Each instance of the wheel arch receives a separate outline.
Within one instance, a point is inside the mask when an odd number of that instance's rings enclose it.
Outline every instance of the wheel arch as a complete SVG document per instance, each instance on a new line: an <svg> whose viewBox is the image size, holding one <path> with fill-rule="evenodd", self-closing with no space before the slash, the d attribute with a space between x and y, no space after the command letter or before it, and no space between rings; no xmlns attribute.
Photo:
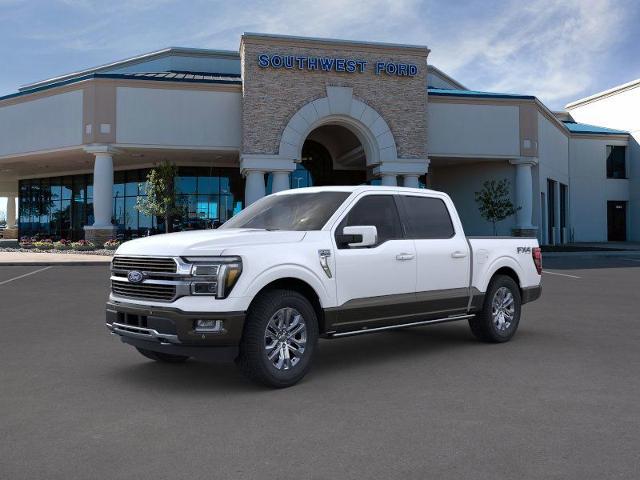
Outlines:
<svg viewBox="0 0 640 480"><path fill-rule="evenodd" d="M305 297L311 304L315 311L318 323L318 328L320 333L325 333L325 324L324 311L322 307L321 299L314 287L304 280L297 277L290 276L276 279L269 282L262 286L255 294L249 306L249 309L260 295L267 291L276 289L291 290L299 293Z"/></svg>
<svg viewBox="0 0 640 480"><path fill-rule="evenodd" d="M517 285L522 294L522 272L517 262L507 257L503 257L496 260L489 268L481 289L482 292L486 292L491 281L498 275L505 275L513 279Z"/></svg>

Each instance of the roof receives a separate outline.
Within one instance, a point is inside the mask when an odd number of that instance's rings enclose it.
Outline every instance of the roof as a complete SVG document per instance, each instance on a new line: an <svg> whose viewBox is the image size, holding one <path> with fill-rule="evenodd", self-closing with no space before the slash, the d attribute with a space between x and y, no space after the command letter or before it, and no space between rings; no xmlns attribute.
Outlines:
<svg viewBox="0 0 640 480"><path fill-rule="evenodd" d="M429 73L439 76L446 81L453 84L459 88L463 90L469 90L465 86L438 68L429 63L428 68Z"/></svg>
<svg viewBox="0 0 640 480"><path fill-rule="evenodd" d="M369 191L412 192L428 193L433 194L444 195L443 192L429 189L404 187L398 186L365 185L343 186L323 186L307 187L284 190L276 193L275 195L291 195L303 193L334 192L346 192L357 193Z"/></svg>
<svg viewBox="0 0 640 480"><path fill-rule="evenodd" d="M81 82L86 80L103 78L110 79L120 79L176 82L193 83L242 85L240 75L228 74L218 74L199 72L188 72L170 71L168 72L149 72L120 74L108 73L93 73L51 83L48 83L41 86L0 97L0 101L32 94L38 92L58 87Z"/></svg>
<svg viewBox="0 0 640 480"><path fill-rule="evenodd" d="M319 37L312 37L265 33L249 32L244 32L241 41L245 39L267 39L287 41L294 41L306 43L330 44L343 45L350 45L363 47L384 48L390 48L394 49L399 48L417 50L428 53L429 51L428 47L424 45L391 43L383 42L361 41Z"/></svg>
<svg viewBox="0 0 640 480"><path fill-rule="evenodd" d="M576 134L588 134L611 135L628 135L629 132L621 130L617 130L598 126L570 121L563 121L564 125L568 128L571 133Z"/></svg>
<svg viewBox="0 0 640 480"><path fill-rule="evenodd" d="M46 84L55 83L75 77L82 76L107 70L110 70L136 64L147 61L151 59L168 56L175 54L197 56L206 56L239 58L239 52L235 51L206 49L178 47L170 47L142 54L90 68L35 82L21 86L18 91L28 90L42 86Z"/></svg>
<svg viewBox="0 0 640 480"><path fill-rule="evenodd" d="M531 95L527 95L506 93L486 92L482 91L450 89L428 88L428 94L436 96L451 96L464 97L487 98L503 98L522 99L533 100L537 97Z"/></svg>
<svg viewBox="0 0 640 480"><path fill-rule="evenodd" d="M567 109L571 109L576 107L582 104L597 100L601 98L620 93L626 90L640 86L640 79L637 79L617 86L610 89L599 92L590 96L579 99L573 102L569 103L564 107Z"/></svg>

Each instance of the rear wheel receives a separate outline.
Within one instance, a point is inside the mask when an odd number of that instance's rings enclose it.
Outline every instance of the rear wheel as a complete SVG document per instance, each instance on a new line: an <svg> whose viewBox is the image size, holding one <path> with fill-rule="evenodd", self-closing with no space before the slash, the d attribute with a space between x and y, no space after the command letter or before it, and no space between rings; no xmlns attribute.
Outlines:
<svg viewBox="0 0 640 480"><path fill-rule="evenodd" d="M517 284L510 276L498 275L491 280L484 299L482 310L468 322L473 333L478 339L486 342L499 343L508 341L512 338L518 328L521 312L521 295Z"/></svg>
<svg viewBox="0 0 640 480"><path fill-rule="evenodd" d="M188 356L174 355L135 347L139 353L145 357L155 361L169 363L180 363L184 362L190 358Z"/></svg>
<svg viewBox="0 0 640 480"><path fill-rule="evenodd" d="M310 302L298 292L289 290L271 290L263 293L255 300L248 313L240 346L240 353L237 362L244 374L253 380L270 387L281 388L292 386L304 377L310 367L318 337L318 325L315 311Z"/></svg>

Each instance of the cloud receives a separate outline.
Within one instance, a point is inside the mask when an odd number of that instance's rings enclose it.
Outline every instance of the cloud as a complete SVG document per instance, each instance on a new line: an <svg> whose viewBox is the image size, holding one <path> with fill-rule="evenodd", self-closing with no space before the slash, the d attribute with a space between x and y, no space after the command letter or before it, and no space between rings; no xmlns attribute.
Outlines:
<svg viewBox="0 0 640 480"><path fill-rule="evenodd" d="M3 9L13 16L8 24L15 30L12 37L9 28L0 33L0 43L21 45L22 55L45 54L60 58L59 71L38 73L37 78L90 66L172 45L237 50L240 34L247 31L428 45L432 51L429 61L473 89L535 94L555 108L567 101L595 91L614 70L621 76L632 69L630 64L621 69L614 68L611 53L626 38L636 32L639 6L632 0L499 0L489 2L450 0L446 3L435 0L258 0L251 1L173 0L57 0L40 3L35 1L0 0L0 5L19 4L20 8ZM28 29L20 28L21 23L31 25Z"/></svg>
<svg viewBox="0 0 640 480"><path fill-rule="evenodd" d="M461 77L463 82L475 88L486 90L534 94L558 108L566 100L579 97L591 88L598 79L595 75L597 63L606 60L607 52L619 42L625 29L627 9L621 3L610 0L599 0L587 2L580 0L566 0L562 2L547 0L534 0L527 3L513 2L507 4L499 16L493 20L469 22L463 28L462 39L434 45L434 60L444 69Z"/></svg>

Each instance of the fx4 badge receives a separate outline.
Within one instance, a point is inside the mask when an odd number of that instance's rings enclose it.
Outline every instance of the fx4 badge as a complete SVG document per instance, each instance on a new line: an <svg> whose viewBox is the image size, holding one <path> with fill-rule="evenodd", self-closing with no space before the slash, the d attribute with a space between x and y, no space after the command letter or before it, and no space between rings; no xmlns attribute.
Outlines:
<svg viewBox="0 0 640 480"><path fill-rule="evenodd" d="M517 253L520 254L524 254L531 253L532 251L531 247L517 247Z"/></svg>

